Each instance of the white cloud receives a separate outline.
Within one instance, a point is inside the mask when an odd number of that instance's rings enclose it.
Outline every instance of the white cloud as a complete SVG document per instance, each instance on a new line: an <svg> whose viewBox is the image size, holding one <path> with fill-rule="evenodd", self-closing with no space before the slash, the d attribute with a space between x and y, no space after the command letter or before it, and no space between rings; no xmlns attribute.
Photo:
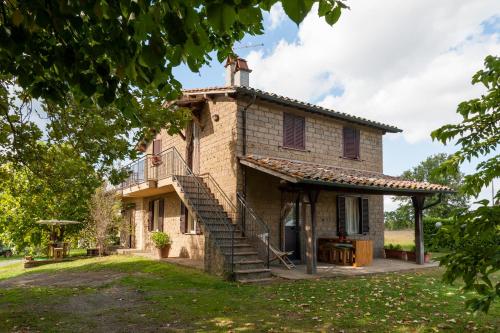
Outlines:
<svg viewBox="0 0 500 333"><path fill-rule="evenodd" d="M253 86L303 100L315 102L342 111L393 124L403 129L405 139L411 143L428 139L430 131L445 123L456 120L456 106L460 101L478 95L479 88L470 86L471 75L481 68L485 55L500 53L500 32L483 36L481 23L500 11L500 1L404 1L391 0L383 1L360 1L350 4L352 10L344 12L339 22L333 27L329 26L312 11L300 26L297 41L290 43L283 40L268 54L253 50L247 58L253 70L251 80ZM342 88L345 92L340 96L335 96L331 93L333 88Z"/></svg>
<svg viewBox="0 0 500 333"><path fill-rule="evenodd" d="M286 15L281 4L282 3L277 3L271 7L269 14L269 18L270 22L269 26L269 30L273 30L279 27L286 17Z"/></svg>

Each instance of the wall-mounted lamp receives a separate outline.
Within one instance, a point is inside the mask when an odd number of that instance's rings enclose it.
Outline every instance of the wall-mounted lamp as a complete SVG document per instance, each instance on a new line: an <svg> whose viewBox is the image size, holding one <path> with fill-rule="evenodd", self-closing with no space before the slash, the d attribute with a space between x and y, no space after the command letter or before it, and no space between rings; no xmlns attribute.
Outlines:
<svg viewBox="0 0 500 333"><path fill-rule="evenodd" d="M218 122L219 120L220 119L218 114L216 114L212 115L212 117L213 121Z"/></svg>

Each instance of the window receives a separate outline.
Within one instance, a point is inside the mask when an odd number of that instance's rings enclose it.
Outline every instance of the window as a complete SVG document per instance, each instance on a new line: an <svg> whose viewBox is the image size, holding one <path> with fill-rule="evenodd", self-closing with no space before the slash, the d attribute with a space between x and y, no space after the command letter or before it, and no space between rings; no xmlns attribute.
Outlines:
<svg viewBox="0 0 500 333"><path fill-rule="evenodd" d="M157 231L158 230L159 214L159 200L155 200L154 202L153 219L153 230Z"/></svg>
<svg viewBox="0 0 500 333"><path fill-rule="evenodd" d="M359 129L348 127L343 127L343 157L351 159L360 159L359 151L360 153L360 133Z"/></svg>
<svg viewBox="0 0 500 333"><path fill-rule="evenodd" d="M193 214L188 214L187 231L187 233L191 233L193 234L197 233L196 225L197 223L196 219L193 216Z"/></svg>
<svg viewBox="0 0 500 333"><path fill-rule="evenodd" d="M149 217L148 230L151 231L163 231L163 227L164 205L164 199L156 199L158 200L153 200L149 201Z"/></svg>
<svg viewBox="0 0 500 333"><path fill-rule="evenodd" d="M347 235L358 234L360 233L360 227L359 204L359 197L345 197L345 211L346 227L346 231Z"/></svg>
<svg viewBox="0 0 500 333"><path fill-rule="evenodd" d="M369 203L368 198L344 196L337 196L337 232L339 236L344 236L358 234L369 234Z"/></svg>
<svg viewBox="0 0 500 333"><path fill-rule="evenodd" d="M303 117L287 113L283 113L283 147L298 149L305 150L305 118Z"/></svg>

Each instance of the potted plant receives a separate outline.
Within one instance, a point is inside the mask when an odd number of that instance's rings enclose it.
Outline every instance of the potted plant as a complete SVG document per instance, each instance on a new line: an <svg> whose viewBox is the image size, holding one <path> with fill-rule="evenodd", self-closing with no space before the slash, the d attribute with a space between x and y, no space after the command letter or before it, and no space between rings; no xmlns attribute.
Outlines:
<svg viewBox="0 0 500 333"><path fill-rule="evenodd" d="M151 238L153 243L157 250L157 257L160 258L166 258L168 257L171 246L171 240L169 235L163 232L158 231L154 231L156 232L153 232Z"/></svg>
<svg viewBox="0 0 500 333"><path fill-rule="evenodd" d="M394 244L389 244L384 247L385 253L385 257L388 258L404 260L407 260L407 256L406 251L402 251L404 250L400 244L392 245Z"/></svg>

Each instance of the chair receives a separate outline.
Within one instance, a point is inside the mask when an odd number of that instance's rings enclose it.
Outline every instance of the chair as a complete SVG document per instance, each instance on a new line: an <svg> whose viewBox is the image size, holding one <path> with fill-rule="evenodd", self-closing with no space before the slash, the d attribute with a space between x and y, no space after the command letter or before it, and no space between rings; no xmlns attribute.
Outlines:
<svg viewBox="0 0 500 333"><path fill-rule="evenodd" d="M293 251L288 251L284 252L277 249L270 244L268 238L268 234L266 233L258 236L269 248L272 253L276 256L272 259L270 259L270 262L277 260L281 261L287 269L291 269L296 267L295 264L287 257L293 253Z"/></svg>

